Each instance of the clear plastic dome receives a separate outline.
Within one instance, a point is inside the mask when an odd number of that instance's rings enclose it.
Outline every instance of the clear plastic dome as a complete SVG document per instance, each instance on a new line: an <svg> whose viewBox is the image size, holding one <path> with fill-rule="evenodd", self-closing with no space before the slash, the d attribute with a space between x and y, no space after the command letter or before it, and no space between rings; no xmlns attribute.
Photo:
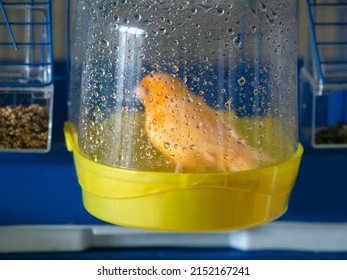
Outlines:
<svg viewBox="0 0 347 280"><path fill-rule="evenodd" d="M249 170L281 162L288 159L298 148L297 125L297 83L296 30L290 5L285 1L150 1L86 1L81 1L77 6L81 13L75 38L72 73L73 99L70 112L78 138L78 144L83 154L94 161L110 166L138 170L193 173Z"/></svg>
<svg viewBox="0 0 347 280"><path fill-rule="evenodd" d="M289 196L299 168L302 151L297 134L297 81L296 26L290 6L286 1L235 0L225 1L143 1L79 0L76 5L75 28L73 39L70 92L70 121L65 124L66 146L73 152L77 174L82 190L84 204L87 210L100 219L117 224L152 229L190 231L209 231L244 228L275 220L287 210Z"/></svg>

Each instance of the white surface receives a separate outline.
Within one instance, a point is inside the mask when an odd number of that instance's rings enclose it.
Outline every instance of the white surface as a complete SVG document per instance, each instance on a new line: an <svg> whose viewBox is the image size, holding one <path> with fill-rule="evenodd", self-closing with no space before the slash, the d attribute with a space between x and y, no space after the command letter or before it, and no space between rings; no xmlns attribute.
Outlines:
<svg viewBox="0 0 347 280"><path fill-rule="evenodd" d="M69 251L80 251L90 248L150 247L169 247L212 248L233 248L243 250L293 250L315 252L347 252L347 223L311 223L289 222L275 222L251 229L228 232L208 233L178 233L140 230L108 225L102 226L8 226L0 226L0 252L46 252Z"/></svg>

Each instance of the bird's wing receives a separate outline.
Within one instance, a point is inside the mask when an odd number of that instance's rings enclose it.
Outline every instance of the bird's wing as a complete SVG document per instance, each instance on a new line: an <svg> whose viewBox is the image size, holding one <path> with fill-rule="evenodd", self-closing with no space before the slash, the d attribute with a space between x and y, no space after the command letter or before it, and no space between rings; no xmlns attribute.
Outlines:
<svg viewBox="0 0 347 280"><path fill-rule="evenodd" d="M193 94L183 82L169 75L161 73L156 73L151 76L146 76L140 84L140 91L146 111L146 131L153 145L157 147L165 156L173 161L179 166L193 170L195 168L203 171L210 168L221 171L226 170L237 170L250 169L256 166L254 154L252 150L246 143L240 133L237 132L233 126L227 124L217 111L207 105L202 97Z"/></svg>

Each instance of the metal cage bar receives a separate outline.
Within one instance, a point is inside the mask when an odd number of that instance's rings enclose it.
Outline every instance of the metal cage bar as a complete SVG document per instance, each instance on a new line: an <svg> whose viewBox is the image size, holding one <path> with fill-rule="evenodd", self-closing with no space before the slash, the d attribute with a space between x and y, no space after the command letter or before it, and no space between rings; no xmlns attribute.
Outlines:
<svg viewBox="0 0 347 280"><path fill-rule="evenodd" d="M51 0L31 0L0 1L0 87L37 87L50 85L53 81L53 56L51 16Z"/></svg>
<svg viewBox="0 0 347 280"><path fill-rule="evenodd" d="M347 47L347 40L335 38L332 40L327 40L320 32L319 28L329 27L332 32L339 32L341 28L347 28L347 20L341 22L338 18L333 21L323 19L317 16L322 9L329 9L333 13L337 13L343 9L347 9L347 1L332 0L330 1L307 0L309 22L309 26L312 38L313 55L316 62L318 80L323 83L333 83L338 84L342 83L345 84L347 80L338 79L332 76L327 77L326 73L324 71L325 67L329 65L333 65L346 66L347 70L347 56L340 55L342 54L347 53L343 50ZM338 60L331 57L325 53L323 47L328 47L334 52L339 54L340 56Z"/></svg>

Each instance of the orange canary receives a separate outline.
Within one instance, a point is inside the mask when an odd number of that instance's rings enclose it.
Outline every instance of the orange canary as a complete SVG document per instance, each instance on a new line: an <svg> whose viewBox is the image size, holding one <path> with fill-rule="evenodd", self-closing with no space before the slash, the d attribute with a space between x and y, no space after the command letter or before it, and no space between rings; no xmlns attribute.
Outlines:
<svg viewBox="0 0 347 280"><path fill-rule="evenodd" d="M228 123L224 119L217 111L207 105L202 97L194 95L181 80L160 72L152 72L151 74L144 77L141 81L137 89L137 94L145 108L145 128L148 136L152 144L167 158L176 164L176 172L240 171L253 169L259 167L259 160L258 155L255 150L248 145L243 137Z"/></svg>

